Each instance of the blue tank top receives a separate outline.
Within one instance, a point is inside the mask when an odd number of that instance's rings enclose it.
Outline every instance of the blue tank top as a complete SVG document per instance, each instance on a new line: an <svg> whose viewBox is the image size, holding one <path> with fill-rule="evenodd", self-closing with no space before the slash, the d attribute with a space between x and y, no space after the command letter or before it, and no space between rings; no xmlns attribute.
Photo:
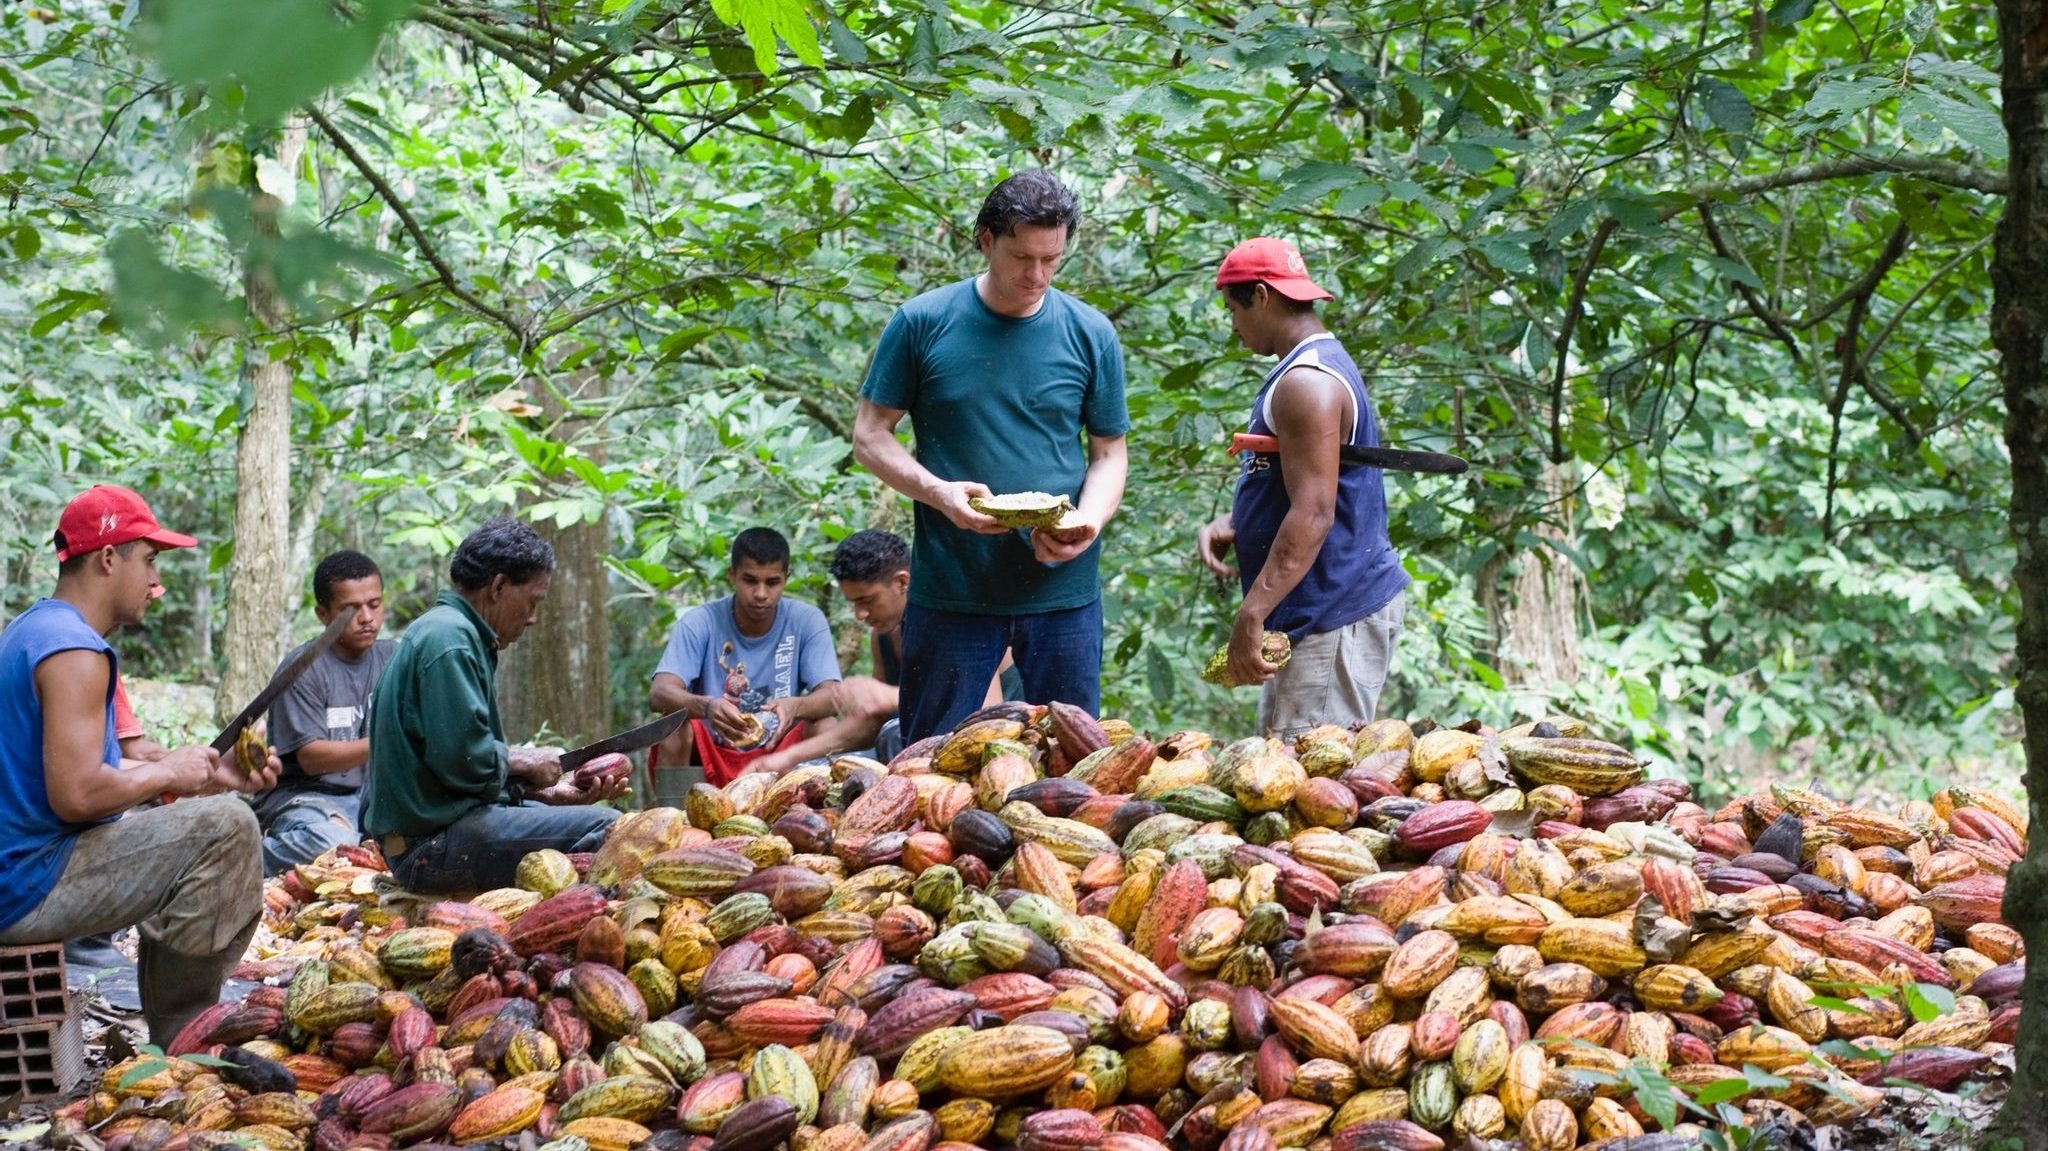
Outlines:
<svg viewBox="0 0 2048 1151"><path fill-rule="evenodd" d="M51 809L46 788L43 755L44 731L41 703L35 689L34 672L43 660L61 652L82 649L105 653L109 668L104 762L119 766L120 748L114 733L112 698L117 660L111 648L70 603L43 598L0 631L0 873L8 880L0 886L0 929L10 925L35 909L54 887L63 870L78 833L93 824L66 823Z"/></svg>
<svg viewBox="0 0 2048 1151"><path fill-rule="evenodd" d="M1340 470L1334 520L1317 558L1296 588L1271 612L1265 628L1285 632L1292 639L1337 630L1382 609L1411 582L1389 540L1382 471L1376 468L1351 465ZM1231 515L1243 587L1249 591L1262 570L1290 505L1278 451L1245 454ZM1319 368L1344 384L1351 394L1354 417L1348 444L1378 447L1379 439L1373 408L1357 366L1333 335L1321 332L1297 345L1270 371L1253 405L1248 431L1262 435L1275 435L1266 415L1271 390L1287 371L1301 366Z"/></svg>

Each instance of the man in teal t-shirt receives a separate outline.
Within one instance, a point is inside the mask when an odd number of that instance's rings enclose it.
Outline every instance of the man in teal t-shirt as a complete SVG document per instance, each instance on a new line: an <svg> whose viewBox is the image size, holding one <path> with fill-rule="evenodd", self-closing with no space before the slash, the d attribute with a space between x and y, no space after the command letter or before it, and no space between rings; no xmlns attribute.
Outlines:
<svg viewBox="0 0 2048 1151"><path fill-rule="evenodd" d="M1125 437L1128 427L1121 348L1107 318L1049 284L1079 221L1077 200L1053 175L1033 169L1004 180L987 198L976 221L976 239L989 267L982 275L922 294L905 304L886 326L863 385L855 429L855 456L889 486L917 501L909 602L903 621L902 727L907 742L946 730L979 706L1006 648L1013 651L1026 700L1099 708L1102 623L1097 543L1121 502L1127 471ZM1067 495L1078 507L1057 529L1011 530L969 507L970 497L1027 491ZM915 437L915 456L896 437L896 427L907 414Z"/></svg>

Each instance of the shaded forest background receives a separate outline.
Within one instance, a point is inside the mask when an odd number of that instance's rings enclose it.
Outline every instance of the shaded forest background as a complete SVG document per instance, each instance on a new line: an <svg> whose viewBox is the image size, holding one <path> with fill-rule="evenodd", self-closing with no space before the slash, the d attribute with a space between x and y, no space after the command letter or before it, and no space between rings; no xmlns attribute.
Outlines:
<svg viewBox="0 0 2048 1151"><path fill-rule="evenodd" d="M879 328L902 299L977 270L970 220L990 184L1019 167L1050 166L1082 194L1085 220L1058 282L1113 317L1126 345L1133 422L1131 491L1105 542L1106 707L1147 728L1249 731L1253 699L1196 680L1236 603L1194 560L1193 532L1229 498L1228 432L1240 426L1261 365L1235 348L1210 275L1231 242L1261 232L1292 238L1340 299L1326 317L1369 374L1391 443L1459 452L1475 465L1463 480L1389 477L1393 534L1416 581L1387 708L1451 722L1571 710L1720 792L1763 771L1918 796L1967 771L2017 792L2010 472L1986 314L2005 163L1990 10L1928 3L1388 3L1267 6L587 0L536 4L170 0L0 9L0 244L14 256L0 280L1 614L48 590L55 509L87 481L126 482L208 546L165 558L169 594L120 648L134 673L206 684L238 703L310 624L311 561L344 545L383 563L398 623L426 606L455 541L485 516L516 507L556 537L565 562L540 627L514 651L507 690L518 727L585 737L638 714L664 629L682 607L719 594L729 538L756 522L784 529L797 549L794 593L825 605L852 653L859 634L824 576L832 545L860 527L909 528L908 508L850 460L853 394Z"/></svg>

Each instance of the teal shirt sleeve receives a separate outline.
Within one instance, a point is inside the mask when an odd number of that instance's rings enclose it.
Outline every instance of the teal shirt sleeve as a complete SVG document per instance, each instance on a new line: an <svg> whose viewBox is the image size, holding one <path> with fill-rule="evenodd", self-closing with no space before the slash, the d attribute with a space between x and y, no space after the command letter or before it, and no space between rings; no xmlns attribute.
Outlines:
<svg viewBox="0 0 2048 1151"><path fill-rule="evenodd" d="M915 405L923 374L916 322L900 308L886 326L877 346L861 390L861 396L880 406L898 410L908 410Z"/></svg>
<svg viewBox="0 0 2048 1151"><path fill-rule="evenodd" d="M1094 362L1091 383L1084 399L1083 422L1090 435L1107 438L1126 435L1131 428L1125 396L1125 369L1121 343L1105 319L1101 324L1101 331L1094 333Z"/></svg>
<svg viewBox="0 0 2048 1151"><path fill-rule="evenodd" d="M494 801L501 795L509 772L507 745L492 730L487 692L490 677L471 652L453 648L431 657L419 677L418 715L422 716L424 763L448 793Z"/></svg>

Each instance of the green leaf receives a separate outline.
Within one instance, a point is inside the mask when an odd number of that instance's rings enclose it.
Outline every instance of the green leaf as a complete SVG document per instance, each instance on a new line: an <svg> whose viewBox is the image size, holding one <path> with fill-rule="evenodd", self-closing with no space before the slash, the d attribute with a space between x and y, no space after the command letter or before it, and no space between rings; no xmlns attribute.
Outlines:
<svg viewBox="0 0 2048 1151"><path fill-rule="evenodd" d="M1747 266L1739 262L1717 256L1706 257L1708 265L1724 278L1736 281L1752 288L1761 289L1765 285L1757 273Z"/></svg>
<svg viewBox="0 0 2048 1151"><path fill-rule="evenodd" d="M866 64L870 56L864 42L835 15L828 19L827 34L835 53L845 62L856 65Z"/></svg>
<svg viewBox="0 0 2048 1151"><path fill-rule="evenodd" d="M1466 669L1477 679L1492 691L1504 690L1505 682L1502 676L1493 668L1475 658L1467 658L1465 662Z"/></svg>
<svg viewBox="0 0 2048 1151"><path fill-rule="evenodd" d="M1755 125L1755 111L1745 95L1733 85L1714 77L1704 76L1698 79L1696 88L1706 112L1715 126L1733 135L1747 137Z"/></svg>
<svg viewBox="0 0 2048 1151"><path fill-rule="evenodd" d="M1487 236L1472 241L1470 246L1497 268L1512 275L1529 275L1535 272L1536 266L1530 255L1527 243L1519 242L1501 236Z"/></svg>
<svg viewBox="0 0 2048 1151"><path fill-rule="evenodd" d="M1279 179L1282 189L1268 204L1272 211L1293 210L1315 202L1328 194L1366 182L1367 176L1352 165L1326 162L1310 162L1299 166L1283 174Z"/></svg>
<svg viewBox="0 0 2048 1151"><path fill-rule="evenodd" d="M1908 7L1902 22L1902 27L1909 41L1916 44L1925 39L1934 26L1935 22L1934 5L1927 3L1916 3Z"/></svg>
<svg viewBox="0 0 2048 1151"><path fill-rule="evenodd" d="M1623 1073L1623 1078L1634 1090L1635 1098L1649 1115L1666 1131L1677 1124L1681 1097L1677 1087L1655 1068L1642 1060L1636 1059L1630 1061Z"/></svg>
<svg viewBox="0 0 2048 1151"><path fill-rule="evenodd" d="M1473 173L1481 173L1492 169L1498 164L1498 158L1492 149L1483 145L1462 141L1447 142L1446 148L1452 158L1462 167Z"/></svg>
<svg viewBox="0 0 2048 1151"><path fill-rule="evenodd" d="M1816 6L1818 0L1778 0L1767 12L1767 20L1773 26L1782 28L1794 25L1808 16Z"/></svg>
<svg viewBox="0 0 2048 1151"><path fill-rule="evenodd" d="M27 224L22 224L13 231L11 244L16 258L25 261L33 258L41 249L41 236L37 229Z"/></svg>
<svg viewBox="0 0 2048 1151"><path fill-rule="evenodd" d="M714 13L727 24L740 27L752 49L758 71L772 75L777 71L776 46L778 38L804 63L813 67L822 67L824 62L810 5L803 0L711 0Z"/></svg>
<svg viewBox="0 0 2048 1151"><path fill-rule="evenodd" d="M1711 608L1718 602L1720 595L1718 587L1710 574L1703 570L1696 568L1688 571L1685 579L1686 587L1703 607Z"/></svg>
<svg viewBox="0 0 2048 1151"><path fill-rule="evenodd" d="M140 1061L121 1076L117 1085L117 1090L130 1087L168 1068L169 1064L160 1054Z"/></svg>
<svg viewBox="0 0 2048 1151"><path fill-rule="evenodd" d="M108 246L108 255L114 271L114 309L126 328L157 344L172 341L195 329L212 332L238 332L243 319L242 311L207 276L166 265L159 257L152 234L138 228L121 233Z"/></svg>
<svg viewBox="0 0 2048 1151"><path fill-rule="evenodd" d="M1756 1090L1778 1089L1789 1085L1789 1081L1765 1071L1751 1064L1744 1064L1741 1068L1745 1081L1750 1088Z"/></svg>
<svg viewBox="0 0 2048 1151"><path fill-rule="evenodd" d="M366 0L346 10L347 19L336 19L343 10L321 0L160 0L143 8L146 33L169 76L182 82L215 86L237 80L241 88L243 113L251 123L267 126L331 87L353 78L370 60L386 30L411 10L411 0Z"/></svg>
<svg viewBox="0 0 2048 1151"><path fill-rule="evenodd" d="M1155 704L1167 703L1172 699L1177 678L1172 664L1159 645L1153 644L1146 647L1147 663L1146 670L1147 684L1153 695Z"/></svg>
<svg viewBox="0 0 2048 1151"><path fill-rule="evenodd" d="M2007 141L2002 121L1998 112L1988 107L1969 104L1942 94L1920 90L1911 95L1910 106L1917 110L1923 108L1938 122L1966 144L1983 152L1986 158L1993 161L2004 161L2007 157ZM1906 111L1909 102L1902 102L1902 113Z"/></svg>
<svg viewBox="0 0 2048 1151"><path fill-rule="evenodd" d="M1392 274L1396 282L1408 280L1443 258L1463 251L1464 244L1451 237L1438 235L1424 238L1408 250L1395 264Z"/></svg>
<svg viewBox="0 0 2048 1151"><path fill-rule="evenodd" d="M1648 719L1656 713L1657 699L1655 691L1648 682L1640 678L1631 676L1621 680L1624 694L1628 700L1631 712L1637 719Z"/></svg>
<svg viewBox="0 0 2048 1151"><path fill-rule="evenodd" d="M31 325L29 333L33 339L47 335L68 320L89 309L104 304L99 294L71 289L63 289L56 293Z"/></svg>
<svg viewBox="0 0 2048 1151"><path fill-rule="evenodd" d="M1903 992L1906 1006L1917 1021L1927 1022L1952 1013L1955 1009L1955 1000L1953 992L1938 985L1923 982L1905 985Z"/></svg>
<svg viewBox="0 0 2048 1151"><path fill-rule="evenodd" d="M1859 112L1876 104L1894 94L1896 90L1888 81L1874 76L1848 80L1827 80L1820 85L1803 109L1805 115L1813 118Z"/></svg>

